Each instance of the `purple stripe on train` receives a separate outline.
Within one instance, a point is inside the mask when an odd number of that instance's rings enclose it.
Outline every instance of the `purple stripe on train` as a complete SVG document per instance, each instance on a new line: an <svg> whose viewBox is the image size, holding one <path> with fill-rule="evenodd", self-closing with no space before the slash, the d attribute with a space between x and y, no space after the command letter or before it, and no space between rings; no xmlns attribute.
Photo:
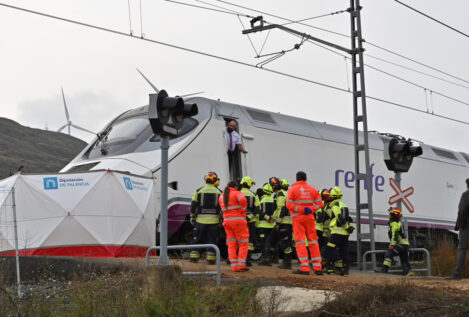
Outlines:
<svg viewBox="0 0 469 317"><path fill-rule="evenodd" d="M184 204L174 204L168 208L168 230L169 234L176 233L183 224L186 218L190 213L190 205Z"/></svg>

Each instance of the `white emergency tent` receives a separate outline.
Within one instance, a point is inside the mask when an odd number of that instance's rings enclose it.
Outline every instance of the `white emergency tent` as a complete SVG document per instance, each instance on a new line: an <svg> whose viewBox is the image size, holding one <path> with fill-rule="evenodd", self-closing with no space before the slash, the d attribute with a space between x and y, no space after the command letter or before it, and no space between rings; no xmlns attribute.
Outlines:
<svg viewBox="0 0 469 317"><path fill-rule="evenodd" d="M111 171L86 172L85 173L37 175L18 174L0 181L0 254L14 254L14 232L12 191L14 187L19 250L21 255L90 256L88 257L126 257L143 256L147 248L155 244L156 208L156 189L154 179Z"/></svg>

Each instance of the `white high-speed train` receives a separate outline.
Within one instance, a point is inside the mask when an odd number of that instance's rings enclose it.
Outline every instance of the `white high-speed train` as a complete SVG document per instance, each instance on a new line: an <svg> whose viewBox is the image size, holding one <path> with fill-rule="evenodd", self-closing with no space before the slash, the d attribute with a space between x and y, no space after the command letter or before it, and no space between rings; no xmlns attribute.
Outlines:
<svg viewBox="0 0 469 317"><path fill-rule="evenodd" d="M339 186L344 192L343 200L348 204L353 216L355 212L353 130L332 125L204 98L197 97L184 100L198 105L199 112L197 116L185 120L182 135L170 140L169 159L169 230L173 237L184 237L190 228L187 224L190 202L193 192L203 184L203 176L208 171L215 171L221 179L221 187L229 180L228 158L226 149L225 132L226 121L234 119L239 123L239 131L248 154L243 154L239 163L242 174L251 176L260 186L273 176L287 179L293 184L296 172L301 169L307 173L309 183L319 189ZM427 241L437 228L450 232L454 227L460 195L465 189L465 179L469 177L469 154L422 144L423 154L415 159L409 172L402 174L402 188L414 187L414 194L408 197L416 211L412 214L403 209L409 226L409 230ZM93 141L60 172L75 172L106 169L117 170L160 179L160 137L153 134L148 118L148 106L143 106L126 112L111 121ZM369 137L372 187L375 223L377 227L375 234L377 241L387 241L387 213L389 197L395 194L388 181L394 174L386 169L383 156L383 136L371 133ZM369 232L366 224L361 232ZM361 190L364 201L366 192Z"/></svg>

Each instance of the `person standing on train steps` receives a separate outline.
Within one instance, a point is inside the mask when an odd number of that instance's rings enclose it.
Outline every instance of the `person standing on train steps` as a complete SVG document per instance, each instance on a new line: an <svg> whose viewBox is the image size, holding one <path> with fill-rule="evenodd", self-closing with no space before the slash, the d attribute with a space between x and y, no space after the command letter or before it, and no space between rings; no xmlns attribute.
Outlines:
<svg viewBox="0 0 469 317"><path fill-rule="evenodd" d="M219 184L219 179L216 173L211 171L207 173L204 178L206 185L196 190L192 198L190 216L190 221L193 226L193 235L192 244L216 244L219 233L218 227L220 220L220 216L219 197L222 191L217 187ZM206 252L206 258L209 264L215 264L216 260L216 255L214 251L209 248ZM195 249L190 251L190 260L193 262L198 262L200 255L199 250Z"/></svg>
<svg viewBox="0 0 469 317"><path fill-rule="evenodd" d="M249 153L244 149L242 142L241 137L237 131L237 123L235 120L231 120L228 124L226 130L227 153L228 155L229 167L230 175L235 176L241 174L236 170L240 164L236 161L239 159L239 152L245 154Z"/></svg>
<svg viewBox="0 0 469 317"><path fill-rule="evenodd" d="M458 207L458 215L455 228L456 231L459 231L459 235L458 254L456 267L454 271L450 276L445 279L450 280L461 280L465 264L466 254L469 249L469 177L466 181L467 190L462 194Z"/></svg>
<svg viewBox="0 0 469 317"><path fill-rule="evenodd" d="M248 206L247 207L247 219L249 231L249 243L247 260L246 264L248 267L252 265L250 261L250 257L252 253L255 249L256 227L256 222L258 221L259 209L260 204L259 199L257 195L251 191L251 187L256 184L250 176L245 176L241 181L241 191L247 199Z"/></svg>
<svg viewBox="0 0 469 317"><path fill-rule="evenodd" d="M323 207L323 203L317 190L311 186L306 182L307 176L305 172L300 171L295 174L297 182L293 184L288 193L286 206L289 210L293 225L293 229L295 240L296 251L300 262L300 269L292 272L295 274L300 274L309 275L310 269L310 264L308 260L308 253L306 247L306 242L308 242L308 246L311 258L310 260L315 274L322 275L321 257L316 232L314 214L317 210Z"/></svg>
<svg viewBox="0 0 469 317"><path fill-rule="evenodd" d="M250 270L246 266L246 260L248 252L249 240L249 231L246 219L247 198L242 193L236 189L237 185L235 181L230 181L225 188L222 196L219 197L219 202L223 215L223 223L226 233L226 242L228 249L228 255L233 273L234 272L244 272Z"/></svg>

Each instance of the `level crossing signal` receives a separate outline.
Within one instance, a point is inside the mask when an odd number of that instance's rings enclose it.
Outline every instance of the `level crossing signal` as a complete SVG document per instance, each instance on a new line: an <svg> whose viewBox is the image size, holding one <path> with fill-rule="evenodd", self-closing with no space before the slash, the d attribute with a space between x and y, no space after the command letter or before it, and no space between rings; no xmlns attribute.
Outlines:
<svg viewBox="0 0 469 317"><path fill-rule="evenodd" d="M411 140L400 139L394 137L389 140L384 142L384 160L388 170L396 172L408 172L413 161L413 158L422 155L423 152L421 146L414 146Z"/></svg>
<svg viewBox="0 0 469 317"><path fill-rule="evenodd" d="M185 119L194 116L198 114L198 109L197 104L189 103L185 103L183 97L169 97L168 93L163 89L156 94L150 94L149 109L149 119L153 132L162 136L168 136L177 137L183 125Z"/></svg>

